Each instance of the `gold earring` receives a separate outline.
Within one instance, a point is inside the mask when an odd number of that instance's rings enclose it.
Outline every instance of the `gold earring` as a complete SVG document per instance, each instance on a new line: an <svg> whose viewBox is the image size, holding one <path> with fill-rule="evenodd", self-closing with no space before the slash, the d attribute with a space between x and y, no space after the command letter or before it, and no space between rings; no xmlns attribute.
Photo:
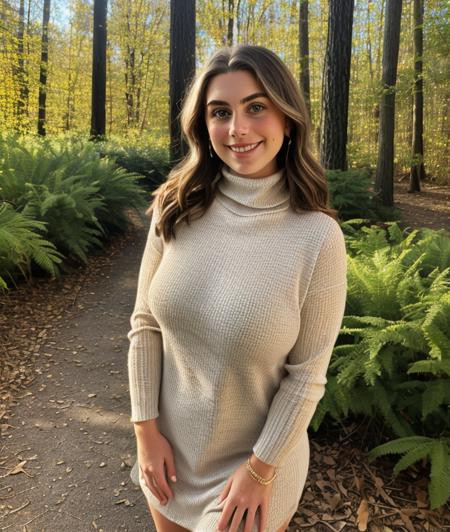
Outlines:
<svg viewBox="0 0 450 532"><path fill-rule="evenodd" d="M213 158L212 147L211 143L212 142L208 141L209 149L210 157Z"/></svg>

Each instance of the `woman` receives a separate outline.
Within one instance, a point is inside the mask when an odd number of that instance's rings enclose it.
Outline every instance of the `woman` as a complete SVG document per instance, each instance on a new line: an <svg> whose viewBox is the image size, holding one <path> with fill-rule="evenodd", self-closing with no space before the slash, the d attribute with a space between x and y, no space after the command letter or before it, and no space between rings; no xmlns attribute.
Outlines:
<svg viewBox="0 0 450 532"><path fill-rule="evenodd" d="M137 442L139 481L159 532L230 530L284 532L299 504L308 470L309 450L307 428L325 388L328 363L342 322L346 293L346 256L343 234L329 205L325 174L311 153L309 115L294 77L276 55L264 47L243 45L218 50L190 86L181 113L181 127L189 145L189 153L170 173L167 181L155 192L152 221L140 270L136 305L132 315L128 361L132 415Z"/></svg>

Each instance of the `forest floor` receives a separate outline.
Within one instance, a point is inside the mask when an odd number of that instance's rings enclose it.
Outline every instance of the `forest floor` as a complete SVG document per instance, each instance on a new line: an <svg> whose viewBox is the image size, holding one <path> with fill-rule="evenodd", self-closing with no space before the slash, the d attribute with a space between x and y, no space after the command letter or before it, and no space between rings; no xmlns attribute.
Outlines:
<svg viewBox="0 0 450 532"><path fill-rule="evenodd" d="M155 530L141 489L130 481L130 469L135 459L135 438L130 420L127 362L129 320L134 303L138 271L146 236L146 228L136 215L133 227L91 258L88 264L57 280L37 279L30 285L24 283L0 299L0 417L2 440L0 447L0 530L24 532L151 531ZM427 479L429 472L426 467L411 468L393 480L392 470L395 460L379 459L369 465L364 452L370 447L374 429L365 423L354 422L344 426L331 424L310 436L311 448L310 470L298 511L290 523L289 532L308 530L315 532L367 530L373 532L450 530L450 506L433 511L428 510ZM396 204L405 214L405 222L412 227L449 228L448 188L426 190L419 196L403 193L396 184Z"/></svg>
<svg viewBox="0 0 450 532"><path fill-rule="evenodd" d="M418 228L425 227L433 229L445 229L450 230L450 187L426 183L422 184L422 189L420 193L407 193L408 184L405 180L400 182L396 181L394 185L394 204L401 212L404 225L414 228Z"/></svg>

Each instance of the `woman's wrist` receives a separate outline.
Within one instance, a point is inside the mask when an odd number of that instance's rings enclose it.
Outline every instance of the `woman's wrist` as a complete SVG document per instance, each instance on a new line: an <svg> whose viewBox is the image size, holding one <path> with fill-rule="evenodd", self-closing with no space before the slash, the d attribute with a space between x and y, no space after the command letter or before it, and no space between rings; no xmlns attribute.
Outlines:
<svg viewBox="0 0 450 532"><path fill-rule="evenodd" d="M272 478L276 470L275 466L268 464L262 461L253 453L250 458L250 464L257 474L266 479Z"/></svg>
<svg viewBox="0 0 450 532"><path fill-rule="evenodd" d="M158 426L157 423L157 417L152 419L136 422L134 422L134 428L136 436L140 435L141 434L146 434L151 433L156 431L159 432Z"/></svg>

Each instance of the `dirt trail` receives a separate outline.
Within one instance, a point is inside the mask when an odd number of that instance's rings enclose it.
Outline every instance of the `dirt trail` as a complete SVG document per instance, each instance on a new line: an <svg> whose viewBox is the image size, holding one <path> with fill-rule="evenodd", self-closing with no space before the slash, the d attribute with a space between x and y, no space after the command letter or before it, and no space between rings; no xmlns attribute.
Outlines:
<svg viewBox="0 0 450 532"><path fill-rule="evenodd" d="M0 488L0 530L36 532L138 531L155 531L142 491L130 481L129 475L135 456L135 441L130 417L126 358L128 347L129 318L133 307L139 266L147 233L143 229L132 234L127 245L122 246L100 275L86 280L77 296L77 301L83 303L72 312L64 313L63 324L46 340L37 362L38 376L14 409L8 423L12 426L4 437L1 446L2 468ZM19 472L22 460L24 473L6 475L14 462Z"/></svg>

